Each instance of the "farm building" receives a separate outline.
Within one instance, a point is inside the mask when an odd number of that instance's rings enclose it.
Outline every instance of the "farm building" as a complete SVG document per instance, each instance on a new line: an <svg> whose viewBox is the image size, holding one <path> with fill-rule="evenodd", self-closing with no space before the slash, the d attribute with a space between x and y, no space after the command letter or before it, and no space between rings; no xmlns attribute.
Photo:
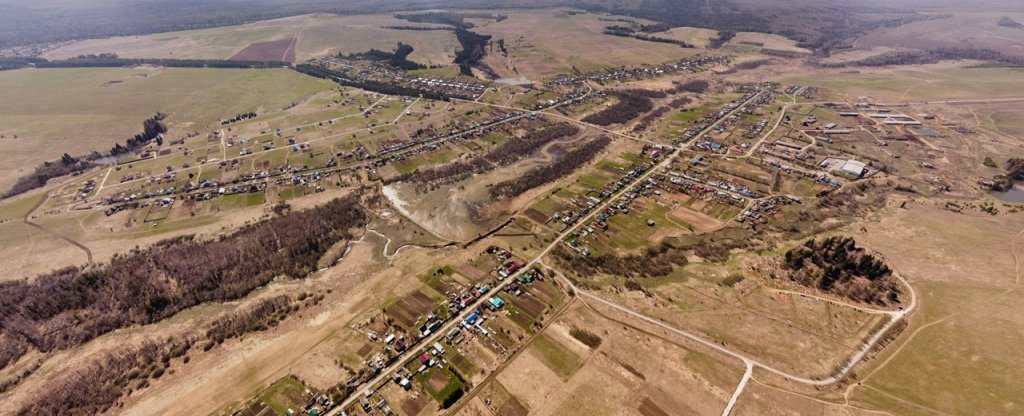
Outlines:
<svg viewBox="0 0 1024 416"><path fill-rule="evenodd" d="M852 159L845 162L842 167L841 170L842 173L856 178L860 178L864 173L866 169L866 165L862 162L857 161Z"/></svg>

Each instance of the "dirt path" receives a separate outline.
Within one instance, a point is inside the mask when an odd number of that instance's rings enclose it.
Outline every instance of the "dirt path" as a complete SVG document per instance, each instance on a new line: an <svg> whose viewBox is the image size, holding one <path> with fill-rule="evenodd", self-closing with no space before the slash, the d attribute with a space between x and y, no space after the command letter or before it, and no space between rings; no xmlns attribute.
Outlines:
<svg viewBox="0 0 1024 416"><path fill-rule="evenodd" d="M86 254L88 263L93 263L93 255L91 250L86 246L61 233L49 229L39 224L34 222L30 219L32 214L36 211L46 202L51 191L47 190L43 195L43 196L22 218L23 222L28 225L40 230L51 236L65 241L79 248Z"/></svg>

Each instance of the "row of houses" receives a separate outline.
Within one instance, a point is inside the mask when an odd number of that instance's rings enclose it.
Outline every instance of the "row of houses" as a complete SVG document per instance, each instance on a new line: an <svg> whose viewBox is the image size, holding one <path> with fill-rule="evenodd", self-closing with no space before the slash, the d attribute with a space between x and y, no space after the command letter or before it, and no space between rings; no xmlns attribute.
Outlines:
<svg viewBox="0 0 1024 416"><path fill-rule="evenodd" d="M562 211L553 213L552 221L563 223L566 227L571 226L579 220L587 215L597 206L603 201L622 189L634 180L640 177L654 166L653 163L647 162L625 172L619 179L607 184L599 191L595 191L594 194L583 197L574 198L570 202L573 206Z"/></svg>
<svg viewBox="0 0 1024 416"><path fill-rule="evenodd" d="M678 61L654 66L647 66L627 68L625 67L595 71L586 73L569 75L560 75L545 83L545 86L558 86L576 84L588 81L594 81L602 84L612 82L643 79L668 75L683 72L697 72L713 66L729 63L729 58L724 56L712 56L698 55L693 57L682 59Z"/></svg>
<svg viewBox="0 0 1024 416"><path fill-rule="evenodd" d="M758 98L744 105L749 100L762 93L766 89L771 89L771 84L752 86L739 98L725 105L717 112L708 115L698 120L690 128L673 142L677 145L690 141L710 126L714 126L717 133L723 132L728 126L741 120L741 114L753 114L758 108L771 102L774 98L773 93L763 94ZM735 110L743 106L736 114L730 114Z"/></svg>
<svg viewBox="0 0 1024 416"><path fill-rule="evenodd" d="M800 198L792 196L779 195L756 201L750 208L744 210L736 217L736 221L741 223L754 222L759 222L763 223L767 221L766 217L775 214L782 206L794 203L802 203Z"/></svg>

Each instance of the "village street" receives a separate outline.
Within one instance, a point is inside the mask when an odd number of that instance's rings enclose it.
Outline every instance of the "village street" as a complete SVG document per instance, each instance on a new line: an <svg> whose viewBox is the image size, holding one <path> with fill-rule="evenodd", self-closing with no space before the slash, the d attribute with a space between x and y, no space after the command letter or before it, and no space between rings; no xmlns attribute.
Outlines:
<svg viewBox="0 0 1024 416"><path fill-rule="evenodd" d="M852 356L844 367L830 377L818 380L795 375L775 368L687 331L681 330L581 289L566 279L569 288L579 296L585 297L644 321L653 324L682 336L705 347L743 362L747 370L723 414L728 415L750 378L752 369L756 367L798 383L817 386L823 386L833 384L841 380L852 367L859 362L895 323L916 308L916 297L911 286L901 279L911 293L911 301L909 307L897 312L890 312L891 320L865 342L860 350ZM590 212L560 234L554 241L522 268L527 269L543 264L543 258L551 251L614 201L620 198L634 186L648 179L658 171L667 168L681 152L681 148L676 148L674 152L657 165L636 178L632 183L594 207ZM383 382L388 382L392 374L406 362L419 354L418 348L412 346L409 350L362 387L332 409L327 415L338 415L345 408L374 389ZM464 309L462 313L449 321L431 335L420 340L417 345L429 345L463 321L469 314L485 305L486 297L482 297ZM701 138L724 120L742 109L746 103L756 99L757 94L742 105L738 106L731 112L699 133L693 140ZM511 280L499 282L492 290L499 293ZM842 302L830 301L847 306L856 307Z"/></svg>

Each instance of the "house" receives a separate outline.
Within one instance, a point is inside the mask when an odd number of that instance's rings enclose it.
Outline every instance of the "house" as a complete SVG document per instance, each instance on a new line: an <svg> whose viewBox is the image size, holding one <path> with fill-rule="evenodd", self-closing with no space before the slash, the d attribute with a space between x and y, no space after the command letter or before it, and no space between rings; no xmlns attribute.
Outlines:
<svg viewBox="0 0 1024 416"><path fill-rule="evenodd" d="M480 315L479 311L475 311L467 317L465 321L466 325L469 326L473 325L478 319Z"/></svg>
<svg viewBox="0 0 1024 416"><path fill-rule="evenodd" d="M504 300L499 297L493 297L489 299L489 303L492 310L497 310L501 308L504 304Z"/></svg>
<svg viewBox="0 0 1024 416"><path fill-rule="evenodd" d="M437 354L442 355L446 352L445 351L441 344L437 342L434 342L432 346L434 350Z"/></svg>

